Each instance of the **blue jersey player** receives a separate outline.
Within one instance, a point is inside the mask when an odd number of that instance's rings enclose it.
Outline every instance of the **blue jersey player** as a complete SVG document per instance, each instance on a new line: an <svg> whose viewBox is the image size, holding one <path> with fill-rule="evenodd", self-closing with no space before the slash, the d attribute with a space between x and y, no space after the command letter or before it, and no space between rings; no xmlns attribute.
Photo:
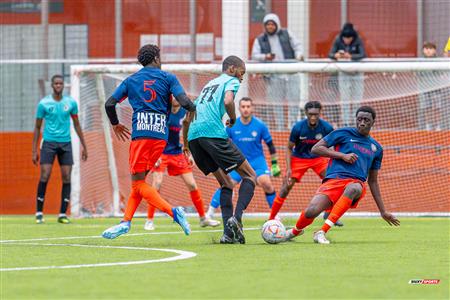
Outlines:
<svg viewBox="0 0 450 300"><path fill-rule="evenodd" d="M245 241L242 223L242 215L253 197L256 180L256 174L244 156L229 138L221 119L227 111L228 117L227 126L232 127L236 121L236 116L234 99L245 73L245 63L239 58L235 56L229 56L222 62L222 75L208 82L202 90L195 102L197 110L195 116L191 113L186 117L183 129L184 145L186 155L190 150L199 169L206 175L213 173L221 187L220 203L224 228L224 233L219 242L226 244L238 242L244 245ZM233 212L232 196L233 182L227 173L236 170L242 179L236 208Z"/></svg>
<svg viewBox="0 0 450 300"><path fill-rule="evenodd" d="M257 183L265 191L266 199L270 209L275 198L275 191L270 177L271 173L269 169L263 152L262 141L266 143L269 149L271 155L272 169L272 175L279 176L281 172L277 162L276 150L274 145L268 128L261 120L253 116L253 103L251 98L245 97L239 100L239 109L241 117L237 119L236 124L232 127L227 128L227 134L233 142L242 152L256 173ZM220 189L218 189L213 196L207 213L208 217L212 217L215 209L219 207L220 203ZM241 177L236 171L232 171L230 175L235 185L241 181Z"/></svg>
<svg viewBox="0 0 450 300"><path fill-rule="evenodd" d="M182 107L189 111L195 111L195 106L187 96L175 75L161 70L160 49L155 45L148 45L142 47L138 53L138 60L143 68L125 79L117 88L105 104L106 112L111 123L115 134L119 140L126 141L131 136L128 128L119 123L115 106L126 98L133 109L129 164L132 184L132 188L123 219L121 223L104 231L102 237L112 239L130 231L131 221L138 206L143 198L151 205L166 213L181 226L186 235L190 235L190 226L181 207L173 207L160 196L156 189L145 182L145 178L163 152L167 143L169 132L167 124L171 109L171 96L175 97Z"/></svg>
<svg viewBox="0 0 450 300"><path fill-rule="evenodd" d="M305 232L304 228L311 224L318 215L323 211L331 208L331 212L320 230L314 233L313 238L314 242L321 244L330 244L325 234L348 209L355 208L366 193L366 187L365 182L367 181L382 218L391 225L400 226L399 220L385 210L378 182L378 173L381 167L383 152L381 145L370 135L370 131L375 121L376 115L374 109L368 106L361 106L356 113L356 128L343 128L335 130L312 147L312 154L330 158L325 178L307 208L303 210L294 228L287 231L285 240L289 240Z"/></svg>

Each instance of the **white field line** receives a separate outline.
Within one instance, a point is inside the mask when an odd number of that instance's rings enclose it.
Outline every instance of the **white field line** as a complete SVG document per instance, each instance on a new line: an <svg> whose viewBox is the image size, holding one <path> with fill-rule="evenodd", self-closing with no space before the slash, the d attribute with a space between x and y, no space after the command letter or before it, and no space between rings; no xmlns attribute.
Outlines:
<svg viewBox="0 0 450 300"><path fill-rule="evenodd" d="M56 244L34 243L9 243L12 244L24 245L43 246L61 246L72 247L95 248L120 249L131 250L156 251L166 252L178 254L178 255L166 258L145 260L107 263L85 264L70 265L52 266L26 267L0 268L0 272L19 271L39 270L58 269L90 268L91 267L102 267L117 266L132 265L147 264L151 263L168 262L179 260L187 259L195 257L197 254L193 252L181 250L171 249L150 248L142 247L118 246L107 246L93 245L71 244Z"/></svg>
<svg viewBox="0 0 450 300"><path fill-rule="evenodd" d="M39 238L28 239L10 240L0 240L0 243L7 243L28 242L45 241L62 240L85 239L93 239L102 238L101 234L93 236L75 236L61 237ZM152 235L163 235L180 234L184 234L183 231L177 231L175 232L155 232L139 233L125 234L121 237ZM190 232L192 233L206 233L223 232L223 229L217 229L215 230L196 230ZM261 228L244 228L244 231L259 230Z"/></svg>

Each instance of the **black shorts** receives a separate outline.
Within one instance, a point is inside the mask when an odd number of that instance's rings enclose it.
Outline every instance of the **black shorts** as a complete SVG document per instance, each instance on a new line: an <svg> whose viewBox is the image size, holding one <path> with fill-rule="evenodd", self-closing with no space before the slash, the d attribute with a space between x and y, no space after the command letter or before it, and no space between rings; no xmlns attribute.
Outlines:
<svg viewBox="0 0 450 300"><path fill-rule="evenodd" d="M59 143L61 142L50 142L44 141L41 147L40 156L40 164L53 164L55 156L59 157L58 158L59 165L73 165L73 159L71 142Z"/></svg>
<svg viewBox="0 0 450 300"><path fill-rule="evenodd" d="M235 145L229 139L211 138L197 138L189 142L189 148L197 166L205 175L217 171L220 167L226 174L237 168L245 161L245 157Z"/></svg>

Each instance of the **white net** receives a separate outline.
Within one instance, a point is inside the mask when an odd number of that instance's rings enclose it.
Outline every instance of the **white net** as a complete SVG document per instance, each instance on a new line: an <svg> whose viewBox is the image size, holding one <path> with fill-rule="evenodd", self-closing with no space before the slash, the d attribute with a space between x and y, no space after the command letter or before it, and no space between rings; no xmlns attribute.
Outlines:
<svg viewBox="0 0 450 300"><path fill-rule="evenodd" d="M448 62L436 61L427 65L409 62L374 64L342 64L312 63L281 65L247 65L248 75L237 98L244 96L250 96L255 102L255 115L265 121L271 131L278 154L281 167L285 171L285 152L289 134L293 123L304 117L303 107L307 100L320 100L324 107L322 117L337 127L354 124L354 113L360 105L371 105L377 112L376 125L371 134L384 146L384 159L379 179L386 206L390 211L419 213L428 212L449 212L450 183L450 72ZM104 66L98 67L75 67L72 92L79 90L80 116L88 145L90 160L80 165L80 200L72 199L76 208L72 211L81 215L121 215L130 190L130 178L128 170L128 144L112 138L109 151L107 139L112 137L107 120L102 113L104 98L108 98L119 83L139 67L136 66ZM216 76L220 66L169 65L165 68L175 73L186 90L192 95L196 95L209 80ZM293 188L281 212L296 212L307 204L320 184L320 180L312 171L308 171L299 184ZM165 175L160 194L172 204L192 207L188 191L180 179ZM194 173L206 206L218 186L213 176L206 177L195 167ZM258 188L247 212L269 212L262 189ZM119 118L123 124L131 127L131 109L126 100L118 108ZM357 212L377 212L376 206L369 193L358 207ZM272 178L278 192L282 178ZM147 207L144 202L138 209L138 213L145 213ZM439 194L430 192L439 186ZM303 72L292 73L296 68ZM417 71L405 71L408 67ZM151 175L147 180L151 183Z"/></svg>

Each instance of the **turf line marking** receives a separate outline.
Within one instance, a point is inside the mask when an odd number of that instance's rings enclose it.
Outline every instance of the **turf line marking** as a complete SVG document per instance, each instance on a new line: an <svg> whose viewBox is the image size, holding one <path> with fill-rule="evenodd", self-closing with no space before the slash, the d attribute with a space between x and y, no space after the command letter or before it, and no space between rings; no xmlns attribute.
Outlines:
<svg viewBox="0 0 450 300"><path fill-rule="evenodd" d="M132 250L155 251L174 253L179 255L166 258L146 260L107 263L85 264L72 265L52 266L28 267L0 268L0 272L19 271L39 270L58 269L90 268L91 267L103 267L116 266L133 265L146 264L164 262L168 262L187 259L197 256L198 255L194 252L172 249L150 248L142 247L120 246L106 246L94 245L72 244L55 244L33 243L10 243L13 244L23 245L44 246L60 246L73 247L96 248L119 249Z"/></svg>
<svg viewBox="0 0 450 300"><path fill-rule="evenodd" d="M61 237L39 238L28 239L12 240L0 240L0 243L7 243L26 242L45 241L56 240L60 240L83 239L93 239L102 238L101 234L93 236L77 236ZM125 234L121 237L137 236L152 235L160 235L181 234L185 234L181 231L174 232L153 232L139 233ZM223 229L217 229L215 230L196 230L190 232L192 233L208 233L223 232ZM245 228L244 231L260 230L260 228Z"/></svg>

